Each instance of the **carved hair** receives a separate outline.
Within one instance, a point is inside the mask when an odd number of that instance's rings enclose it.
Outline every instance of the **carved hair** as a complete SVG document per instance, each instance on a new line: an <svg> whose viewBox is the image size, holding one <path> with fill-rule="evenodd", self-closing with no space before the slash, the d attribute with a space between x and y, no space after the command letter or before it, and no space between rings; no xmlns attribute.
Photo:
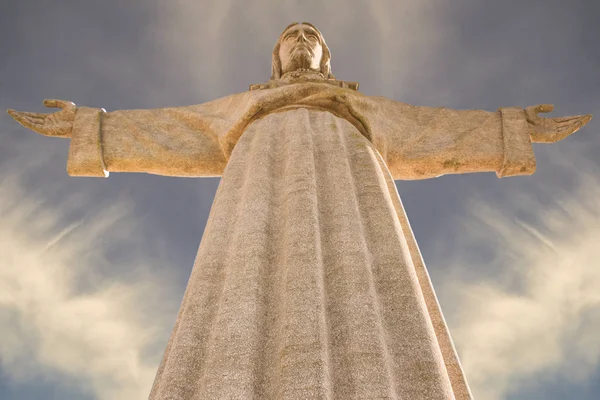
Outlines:
<svg viewBox="0 0 600 400"><path fill-rule="evenodd" d="M313 28L318 34L319 40L323 50L323 53L320 64L320 71L326 79L335 79L335 77L331 71L331 67L330 63L331 57L331 53L320 31L313 25L311 23L305 22L300 23L294 22L286 27L280 36L274 48L272 55L272 71L271 80L275 80L280 78L282 74L282 67L279 55L280 45L283 38L283 34L290 28L296 25L307 25Z"/></svg>

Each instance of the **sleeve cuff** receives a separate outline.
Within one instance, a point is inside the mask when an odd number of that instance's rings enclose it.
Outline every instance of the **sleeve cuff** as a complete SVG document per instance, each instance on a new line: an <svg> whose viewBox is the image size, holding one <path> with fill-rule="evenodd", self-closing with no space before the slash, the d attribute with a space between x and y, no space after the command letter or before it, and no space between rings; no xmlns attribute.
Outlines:
<svg viewBox="0 0 600 400"><path fill-rule="evenodd" d="M101 116L106 111L102 109L83 107L78 107L75 117L71 136L69 152L67 164L67 173L71 176L104 177L110 176L103 161L101 134Z"/></svg>
<svg viewBox="0 0 600 400"><path fill-rule="evenodd" d="M503 162L500 168L496 173L499 178L518 175L530 175L534 173L536 169L536 162L528 126L523 108L515 107L500 108L502 131L504 149L503 152Z"/></svg>

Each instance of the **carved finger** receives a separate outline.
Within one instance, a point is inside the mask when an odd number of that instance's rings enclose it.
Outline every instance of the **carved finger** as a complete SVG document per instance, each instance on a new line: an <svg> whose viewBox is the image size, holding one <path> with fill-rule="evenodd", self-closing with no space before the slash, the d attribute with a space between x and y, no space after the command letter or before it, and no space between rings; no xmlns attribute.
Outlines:
<svg viewBox="0 0 600 400"><path fill-rule="evenodd" d="M565 134L569 135L578 131L584 125L579 121L575 121L568 124L559 125L557 131L561 134Z"/></svg>
<svg viewBox="0 0 600 400"><path fill-rule="evenodd" d="M582 124L583 126L590 122L593 117L592 114L588 114L583 116L582 117Z"/></svg>
<svg viewBox="0 0 600 400"><path fill-rule="evenodd" d="M47 116L50 114L42 114L30 112L18 112L13 110L9 110L8 113L19 123L23 126L40 134L47 136L52 136L52 133L48 124Z"/></svg>
<svg viewBox="0 0 600 400"><path fill-rule="evenodd" d="M23 115L20 113L16 117L12 117L19 123L23 126L36 132L42 134L46 134L44 127L44 120L45 119L33 116Z"/></svg>
<svg viewBox="0 0 600 400"><path fill-rule="evenodd" d="M559 125L569 124L574 122L578 122L580 121L582 116L570 116L566 117L556 117L551 119L553 120Z"/></svg>
<svg viewBox="0 0 600 400"><path fill-rule="evenodd" d="M566 116L568 117L558 117L552 118L554 120L558 123L566 122L570 121L573 122L578 121L576 122L581 122L585 125L586 124L592 119L592 115L588 113L588 115Z"/></svg>
<svg viewBox="0 0 600 400"><path fill-rule="evenodd" d="M550 112L554 110L554 106L551 104L538 104L540 105L530 106L524 109L527 121L535 125L541 124L544 119L537 114L542 113Z"/></svg>
<svg viewBox="0 0 600 400"><path fill-rule="evenodd" d="M6 112L14 119L17 120L18 112L16 110L12 109L8 109Z"/></svg>
<svg viewBox="0 0 600 400"><path fill-rule="evenodd" d="M591 120L592 116L590 115L582 115L584 116L565 117L557 118L553 118L557 123L557 130L562 131L568 131L573 133L580 129L580 128L584 126Z"/></svg>
<svg viewBox="0 0 600 400"><path fill-rule="evenodd" d="M552 104L542 104L535 106L536 113L548 113L553 111L554 109L554 105Z"/></svg>
<svg viewBox="0 0 600 400"><path fill-rule="evenodd" d="M21 116L24 116L33 119L37 119L41 121L43 121L49 114L38 113L32 112L15 112Z"/></svg>
<svg viewBox="0 0 600 400"><path fill-rule="evenodd" d="M57 99L47 99L43 101L44 106L54 108L60 108L62 109L75 107L75 103L68 101L61 100Z"/></svg>
<svg viewBox="0 0 600 400"><path fill-rule="evenodd" d="M19 112L11 109L6 111L10 116L22 125L24 121L30 124L35 122L36 123L43 124L44 120L44 114L40 114L31 112Z"/></svg>

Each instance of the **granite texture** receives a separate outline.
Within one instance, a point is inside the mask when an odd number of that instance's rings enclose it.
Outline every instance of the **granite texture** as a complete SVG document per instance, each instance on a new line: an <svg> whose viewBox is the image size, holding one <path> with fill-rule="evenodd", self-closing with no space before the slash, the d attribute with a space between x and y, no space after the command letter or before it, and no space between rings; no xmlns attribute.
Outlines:
<svg viewBox="0 0 600 400"><path fill-rule="evenodd" d="M381 97L367 96L357 91L315 81L292 82L273 88L243 92L198 105L148 110L121 110L104 113L101 109L79 107L76 114L67 169L71 176L107 176L107 172L142 172L174 176L221 176L242 133L254 121L274 112L283 112L290 107L306 106L326 111L351 123L367 140L371 141L384 160L393 178L406 180L431 178L446 174L495 171L498 176L529 175L535 171L535 159L523 109L511 107L494 112L478 110L457 110L411 105Z"/></svg>
<svg viewBox="0 0 600 400"><path fill-rule="evenodd" d="M306 78L273 88L245 92L191 107L104 112L100 109L78 108L67 169L71 175L106 176L106 172L142 172L178 176L222 176L184 299L151 393L150 399L220 399L224 398L327 399L403 398L408 399L469 399L470 393L440 309L394 183L393 179L421 179L451 173L494 171L500 176L532 173L536 165L523 111L511 108L493 112L412 106Z"/></svg>

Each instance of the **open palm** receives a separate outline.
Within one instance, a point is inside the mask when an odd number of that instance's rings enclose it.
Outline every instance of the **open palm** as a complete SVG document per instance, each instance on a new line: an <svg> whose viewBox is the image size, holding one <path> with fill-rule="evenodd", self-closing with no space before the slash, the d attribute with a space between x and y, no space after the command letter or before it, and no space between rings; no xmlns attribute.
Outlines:
<svg viewBox="0 0 600 400"><path fill-rule="evenodd" d="M530 134L532 142L545 143L552 143L557 142L577 131L591 120L592 114L585 115L564 117L544 118L540 117L537 113L545 113L553 111L554 106L550 104L539 104L541 105L532 106L525 108L526 118L530 126Z"/></svg>
<svg viewBox="0 0 600 400"><path fill-rule="evenodd" d="M47 107L62 108L57 112L48 114L28 112L20 112L10 109L6 111L11 117L25 127L43 135L57 137L70 137L77 108L75 104L69 101L57 100L44 100L43 104Z"/></svg>

